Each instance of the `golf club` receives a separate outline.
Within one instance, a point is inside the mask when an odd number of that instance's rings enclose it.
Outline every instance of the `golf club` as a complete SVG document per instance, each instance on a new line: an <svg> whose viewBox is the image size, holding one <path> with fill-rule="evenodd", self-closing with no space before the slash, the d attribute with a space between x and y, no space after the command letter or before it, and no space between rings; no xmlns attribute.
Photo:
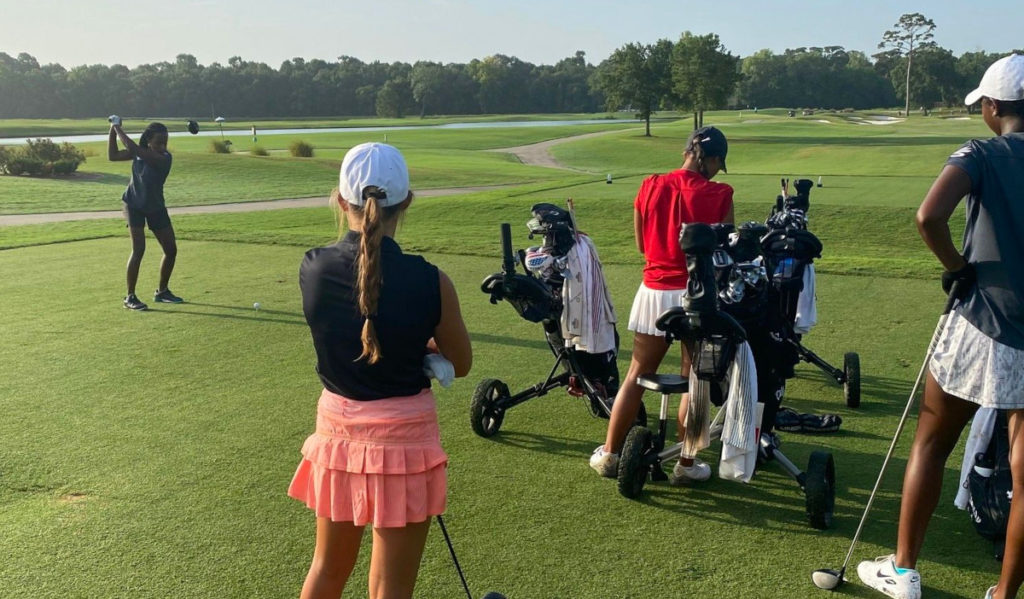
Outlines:
<svg viewBox="0 0 1024 599"><path fill-rule="evenodd" d="M466 580L458 560L442 517L439 514L436 518L441 530L453 561L468 599L473 599ZM486 594L482 599L506 599L504 595L493 591Z"/></svg>
<svg viewBox="0 0 1024 599"><path fill-rule="evenodd" d="M943 332L948 316L954 305L959 294L961 282L957 280L950 289L946 304L931 338L926 355L913 387L889 448L881 467L878 477L865 506L862 516L842 566L839 570L829 569L819 569L812 572L812 582L819 588L825 590L836 590L844 581L844 576L882 480L886 468L893 453L904 426L925 371L934 351L937 340Z"/></svg>

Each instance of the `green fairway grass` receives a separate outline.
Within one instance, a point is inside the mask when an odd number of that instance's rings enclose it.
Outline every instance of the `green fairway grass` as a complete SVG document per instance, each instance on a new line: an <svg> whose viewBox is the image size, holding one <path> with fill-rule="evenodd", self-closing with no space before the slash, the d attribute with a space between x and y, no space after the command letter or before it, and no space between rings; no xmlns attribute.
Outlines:
<svg viewBox="0 0 1024 599"><path fill-rule="evenodd" d="M14 376L5 379L0 407L8 417L0 421L0 519L9 556L0 563L0 586L8 597L286 597L297 593L314 540L311 513L284 495L303 438L311 431L318 386L295 280L301 249L249 243L182 241L174 287L189 303L134 314L119 307L125 244L120 238L0 251L0 294L8 300L0 319L5 335L0 358ZM655 589L679 589L688 596L811 597L810 569L835 566L841 559L917 366L941 300L933 282L839 275L819 279L821 321L807 344L835 362L845 350L860 350L865 374L863 408L845 409L840 388L806 365L787 390L787 404L801 411L836 411L846 419L842 434L820 437L784 435L787 456L802 465L815 447L825 446L836 455L839 483L836 529L822 533L806 527L800 490L777 467L767 466L749 486L717 480L686 490L651 483L640 502L620 498L613 482L597 477L586 465L587 454L603 437L604 423L590 417L582 404L559 391L511 410L499 435L490 441L475 437L469 429L468 400L478 379L498 376L516 390L541 380L551 364L539 327L519 319L507 305L491 306L477 288L480 279L500 266L497 253L489 258L429 254L455 280L474 343L475 363L471 376L438 393L444 442L451 457L449 525L474 589L499 589L514 597L646 597ZM990 583L998 569L983 541L944 496L921 564L929 596L955 597ZM857 556L875 556L893 544L901 459L896 459ZM458 582L437 532L429 540L417 597L457 597ZM616 305L624 312L639 279L636 267L609 265L606 272ZM358 598L366 572L368 551L363 553L353 583ZM141 290L155 278L156 260L144 261ZM332 237L331 227L321 225L321 237Z"/></svg>
<svg viewBox="0 0 1024 599"><path fill-rule="evenodd" d="M594 174L523 166L507 155L480 151L600 130L604 126L460 132L423 130L388 135L408 156L415 188L505 183L503 189L415 200L397 236L404 250L423 253L454 279L474 347L474 370L449 389L437 389L443 443L450 456L447 523L475 596L497 589L513 599L691 597L822 598L810 581L811 570L841 565L941 309L938 266L913 226L916 208L947 155L967 138L987 135L980 121L913 120L892 126L854 125L838 114L791 118L772 112L708 113L730 138L729 173L719 177L736 188L736 221L765 220L783 176L824 179L811 193L810 228L825 244L817 266L819 324L805 339L807 346L837 366L847 350L860 352L863 376L862 408L846 409L840 387L811 365L801 364L787 387L785 405L802 412L836 412L845 420L840 434L815 436L782 433L784 454L802 468L815 448L835 454L838 483L835 528L822 532L807 527L802 493L778 465L767 465L749 485L718 480L682 489L649 482L640 501L626 500L586 465L589 453L603 440L606 422L591 417L582 402L559 390L510 410L497 437L482 440L469 429L469 401L479 380L500 377L515 392L542 380L553 363L540 326L521 320L507 304L491 305L478 288L483 277L500 269L499 222L511 222L515 248L531 245L525 225L532 203L575 198L580 227L592 236L603 260L623 339L620 372L629 364L630 336L624 324L640 275L641 258L632 241L632 200L643 175L676 167L690 121L654 124L652 139L628 130L557 146L552 153L565 164ZM171 287L188 302L134 314L120 307L130 244L121 219L0 227L0 331L0 414L0 598L296 597L313 552L314 516L285 495L304 438L313 430L318 381L296 281L303 251L338 238L329 207L316 208L172 217L181 248ZM328 194L344 149L364 139L353 133L303 137L318 147L317 159L283 158L287 138L266 141L271 157L208 154L201 139L171 140L176 162L167 190L170 205ZM999 565L964 513L952 507L961 450L947 464L944 490L919 563L927 598L979 597L997 578ZM9 178L0 177L0 211L14 213L12 196L24 210L116 210L126 171L94 155L83 167L97 167L97 181L18 180L41 186L12 195ZM852 563L893 551L901 481L913 427L907 427ZM416 597L448 599L463 592L437 528L429 537ZM145 302L156 283L160 249L151 236L138 287ZM369 548L360 557L348 593L364 597ZM855 580L843 588L849 597L873 596ZM962 209L952 223L956 240L963 234ZM674 347L661 371L671 372L679 354ZM647 394L647 411L657 413L657 397ZM73 199L66 191L96 185ZM714 450L702 455L718 469Z"/></svg>
<svg viewBox="0 0 1024 599"><path fill-rule="evenodd" d="M208 151L211 138L172 138L169 148L175 159L165 190L169 207L327 195L346 150L366 141L384 141L385 132L350 132L268 136L260 137L260 145L272 152L267 158L247 155L252 138L236 138L234 154L213 154ZM566 174L560 170L522 165L513 155L478 150L509 147L611 129L635 128L636 124L620 124L610 121L608 125L587 125L514 129L456 130L412 130L387 133L387 140L405 152L413 179L421 189L524 183L556 179ZM73 177L41 178L0 176L0 214L12 214L120 209L120 198L128 181L129 163L107 161L105 143L95 142L81 145L91 154ZM285 152L289 144L299 138L315 145L315 158L292 158Z"/></svg>

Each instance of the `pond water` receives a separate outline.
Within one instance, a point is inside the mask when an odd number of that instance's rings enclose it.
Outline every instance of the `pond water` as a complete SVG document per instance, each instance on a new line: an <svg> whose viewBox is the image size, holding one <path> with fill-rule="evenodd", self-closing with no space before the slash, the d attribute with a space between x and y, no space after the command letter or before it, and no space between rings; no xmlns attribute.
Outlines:
<svg viewBox="0 0 1024 599"><path fill-rule="evenodd" d="M476 122L451 123L438 125L405 126L348 127L300 128L257 129L257 136L286 134L359 132L378 132L420 129L472 129L546 127L599 124L638 123L643 121L624 119L593 119L589 120L514 121ZM80 143L106 141L109 133L94 135L74 135L49 137L55 143ZM185 122L164 121L171 128L170 137L187 137L191 134L184 130ZM241 136L248 137L252 135L251 128L243 129L232 129L224 128L223 136ZM196 136L203 137L214 137L222 135L220 129L214 126L200 131ZM0 145L23 145L28 140L18 136L17 138L0 138ZM172 130L179 125L183 131Z"/></svg>

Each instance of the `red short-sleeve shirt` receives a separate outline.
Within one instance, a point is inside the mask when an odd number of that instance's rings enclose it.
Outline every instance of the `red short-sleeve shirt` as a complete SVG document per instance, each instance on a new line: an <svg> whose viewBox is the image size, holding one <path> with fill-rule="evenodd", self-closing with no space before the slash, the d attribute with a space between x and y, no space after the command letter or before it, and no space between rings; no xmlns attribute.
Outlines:
<svg viewBox="0 0 1024 599"><path fill-rule="evenodd" d="M685 288L688 278L685 254L679 246L679 234L683 223L719 223L725 219L733 205L733 188L727 184L714 182L695 172L683 169L679 169L670 173L650 176L643 181L634 202L634 208L641 214L644 255L646 260L643 276L644 285L652 289L664 290Z"/></svg>

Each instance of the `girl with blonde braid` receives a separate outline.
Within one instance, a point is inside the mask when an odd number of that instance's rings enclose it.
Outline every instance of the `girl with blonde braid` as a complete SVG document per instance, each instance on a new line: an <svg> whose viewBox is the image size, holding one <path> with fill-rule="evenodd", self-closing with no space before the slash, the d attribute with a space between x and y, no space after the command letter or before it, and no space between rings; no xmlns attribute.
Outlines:
<svg viewBox="0 0 1024 599"><path fill-rule="evenodd" d="M372 599L411 598L431 518L445 511L447 457L440 444L436 405L428 373L445 383L468 374L472 360L470 342L451 279L421 257L403 253L394 238L399 219L412 202L406 163L396 147L372 142L351 148L342 162L339 187L332 195L350 229L335 245L308 251L299 271L303 306L317 356L317 371L324 387L318 403L316 431L302 445L303 458L287 493L316 511L316 542L312 562L300 596L304 599L340 597L357 559L365 526L371 525L373 534L368 596Z"/></svg>

